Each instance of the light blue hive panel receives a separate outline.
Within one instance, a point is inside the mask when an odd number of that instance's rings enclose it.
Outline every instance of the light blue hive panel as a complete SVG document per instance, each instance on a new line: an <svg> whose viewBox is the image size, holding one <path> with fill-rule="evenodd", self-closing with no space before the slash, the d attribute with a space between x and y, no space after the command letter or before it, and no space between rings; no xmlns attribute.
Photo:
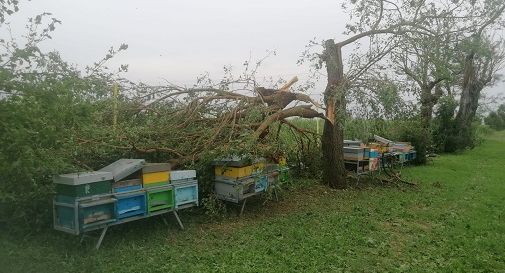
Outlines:
<svg viewBox="0 0 505 273"><path fill-rule="evenodd" d="M197 180L192 180L185 183L180 183L174 184L175 194L175 198L176 208L185 208L194 206L198 206L198 184Z"/></svg>

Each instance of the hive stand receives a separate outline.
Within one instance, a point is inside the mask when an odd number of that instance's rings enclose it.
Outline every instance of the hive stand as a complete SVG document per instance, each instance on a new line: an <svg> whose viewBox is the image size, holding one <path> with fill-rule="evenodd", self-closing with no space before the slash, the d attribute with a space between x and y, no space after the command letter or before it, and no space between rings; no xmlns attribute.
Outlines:
<svg viewBox="0 0 505 273"><path fill-rule="evenodd" d="M82 243L86 237L96 238L87 234L87 233L98 230L102 230L95 246L95 249L98 250L102 243L107 231L110 226L121 224L132 221L153 216L162 215L162 219L165 224L168 225L167 219L164 214L171 212L168 210L164 210L152 214L147 216L143 216L133 217L127 218L121 221L103 225L95 228L84 231L81 236L80 243ZM181 230L184 230L184 226L176 210L171 210L176 219L179 226Z"/></svg>

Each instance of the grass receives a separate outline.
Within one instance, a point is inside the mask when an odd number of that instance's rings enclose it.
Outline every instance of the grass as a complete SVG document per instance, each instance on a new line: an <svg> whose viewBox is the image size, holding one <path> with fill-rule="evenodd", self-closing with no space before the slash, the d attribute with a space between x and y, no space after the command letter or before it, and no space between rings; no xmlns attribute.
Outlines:
<svg viewBox="0 0 505 273"><path fill-rule="evenodd" d="M313 184L285 193L283 200L262 205L260 200L250 205L243 218L231 217L215 222L181 213L187 229L178 231L174 219L167 228L158 218L111 228L100 251L94 251L92 242L79 247L77 238L54 231L46 231L19 237L3 234L0 238L0 271L7 272L345 272L488 272L505 271L505 132L490 135L482 145L473 150L455 155L442 155L426 166L403 169L402 176L419 183L418 189L366 185L362 188L338 191Z"/></svg>

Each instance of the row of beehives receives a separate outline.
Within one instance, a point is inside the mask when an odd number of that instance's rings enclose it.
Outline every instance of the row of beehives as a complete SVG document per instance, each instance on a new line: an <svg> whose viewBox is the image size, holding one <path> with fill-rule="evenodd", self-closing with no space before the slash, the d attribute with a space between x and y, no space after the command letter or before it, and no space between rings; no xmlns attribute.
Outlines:
<svg viewBox="0 0 505 273"><path fill-rule="evenodd" d="M121 159L97 171L58 175L53 178L56 188L56 194L53 204L54 225L55 229L75 234L79 234L86 231L102 228L108 225L114 225L168 212L198 205L198 184L195 170L183 170L171 171L169 163L147 163L142 159Z"/></svg>
<svg viewBox="0 0 505 273"><path fill-rule="evenodd" d="M285 159L281 159L278 164L268 164L263 160L251 161L238 158L232 158L213 162L215 167L214 191L217 197L222 200L237 203L248 198L265 192L270 188L274 188L277 182L284 182L288 180L288 170Z"/></svg>
<svg viewBox="0 0 505 273"><path fill-rule="evenodd" d="M349 163L359 164L363 162L366 170L373 171L378 170L381 163L381 158L386 155L396 158L395 162L401 164L413 161L416 157L416 152L410 143L402 142L394 142L378 136L375 136L375 142L365 144L360 141L344 140L344 160Z"/></svg>

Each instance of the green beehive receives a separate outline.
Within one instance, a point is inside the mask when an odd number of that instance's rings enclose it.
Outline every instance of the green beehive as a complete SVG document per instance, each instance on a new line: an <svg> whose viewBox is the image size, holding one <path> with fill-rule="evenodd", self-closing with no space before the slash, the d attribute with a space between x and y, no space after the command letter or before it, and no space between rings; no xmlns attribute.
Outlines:
<svg viewBox="0 0 505 273"><path fill-rule="evenodd" d="M57 175L53 177L53 181L56 185L56 194L72 197L83 197L111 193L113 177L110 172L93 171L95 172L88 172L76 173Z"/></svg>
<svg viewBox="0 0 505 273"><path fill-rule="evenodd" d="M159 211L168 209L172 209L174 206L174 196L173 185L158 187L149 188L147 191L147 195L148 213L150 214Z"/></svg>

